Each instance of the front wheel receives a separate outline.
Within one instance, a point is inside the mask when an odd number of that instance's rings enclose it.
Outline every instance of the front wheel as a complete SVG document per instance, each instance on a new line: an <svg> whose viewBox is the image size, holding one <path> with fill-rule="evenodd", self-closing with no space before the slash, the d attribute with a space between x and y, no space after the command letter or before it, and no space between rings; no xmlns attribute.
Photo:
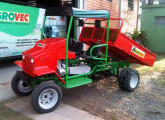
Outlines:
<svg viewBox="0 0 165 120"><path fill-rule="evenodd" d="M26 96L30 95L33 89L31 86L23 81L18 74L15 74L11 82L11 86L13 91L19 96Z"/></svg>
<svg viewBox="0 0 165 120"><path fill-rule="evenodd" d="M36 87L32 93L31 99L31 103L34 109L39 113L46 113L51 112L56 109L56 107L60 104L62 97L62 93L60 87L56 84L52 82L48 81L49 82L44 82L40 84Z"/></svg>
<svg viewBox="0 0 165 120"><path fill-rule="evenodd" d="M139 81L140 79L139 74L137 70L129 69L131 68L125 68L127 69L123 69L123 70L120 74L118 80L118 84L120 88L126 91L131 92L133 92L136 88L137 90L138 84L139 86Z"/></svg>

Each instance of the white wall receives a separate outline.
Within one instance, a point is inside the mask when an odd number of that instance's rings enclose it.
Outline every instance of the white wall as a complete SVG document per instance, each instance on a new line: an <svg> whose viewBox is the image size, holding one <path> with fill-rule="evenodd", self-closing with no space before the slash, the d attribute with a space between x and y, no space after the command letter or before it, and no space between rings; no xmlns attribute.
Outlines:
<svg viewBox="0 0 165 120"><path fill-rule="evenodd" d="M78 0L78 8L81 9L85 9L85 4L86 6L85 2L86 4L86 0ZM76 39L78 40L79 38L80 33L82 28L81 27L77 27L76 31L77 31Z"/></svg>

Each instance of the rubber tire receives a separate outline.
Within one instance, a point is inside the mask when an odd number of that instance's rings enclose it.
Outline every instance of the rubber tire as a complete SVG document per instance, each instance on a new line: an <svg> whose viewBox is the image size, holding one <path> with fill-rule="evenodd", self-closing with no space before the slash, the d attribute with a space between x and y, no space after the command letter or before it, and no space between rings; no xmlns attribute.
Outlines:
<svg viewBox="0 0 165 120"><path fill-rule="evenodd" d="M62 92L59 86L55 83L51 81L45 81L47 82L43 82L38 85L33 91L31 97L31 104L32 106L37 112L42 114L51 112L55 110L57 108L61 101L62 97ZM47 89L50 88L55 89L58 95L58 98L60 99L58 99L56 104L51 108L49 109L45 109L41 108L39 104L38 99L41 93L46 89Z"/></svg>
<svg viewBox="0 0 165 120"><path fill-rule="evenodd" d="M19 81L20 79L21 81L21 79L18 74L15 74L12 79L11 83L11 87L14 92L19 96L27 96L31 94L33 90L33 88L31 91L27 92L23 92L19 90L17 85Z"/></svg>
<svg viewBox="0 0 165 120"><path fill-rule="evenodd" d="M136 70L131 69L129 68L125 68L127 69L123 69L118 78L118 85L121 89L126 91L131 92L135 91L135 88L136 90L139 84L140 79L139 74L140 73ZM130 83L131 78L135 73L138 77L138 82L136 86L137 87L131 88Z"/></svg>

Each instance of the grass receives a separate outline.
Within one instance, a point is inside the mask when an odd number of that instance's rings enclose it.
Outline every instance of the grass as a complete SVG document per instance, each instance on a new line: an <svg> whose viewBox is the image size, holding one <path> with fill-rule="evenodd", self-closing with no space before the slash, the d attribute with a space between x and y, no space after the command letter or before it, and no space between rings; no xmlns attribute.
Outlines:
<svg viewBox="0 0 165 120"><path fill-rule="evenodd" d="M145 66L134 64L130 67L133 68L139 71L140 75L141 78L145 78L147 75L147 77L149 76L155 78L153 79L157 81L161 84L160 85L165 87L165 54L159 53L157 53L157 57L153 67Z"/></svg>
<svg viewBox="0 0 165 120"><path fill-rule="evenodd" d="M7 102L3 102L1 103L0 104L0 120L32 120L32 119L25 116L20 113L17 112L5 106L5 103Z"/></svg>

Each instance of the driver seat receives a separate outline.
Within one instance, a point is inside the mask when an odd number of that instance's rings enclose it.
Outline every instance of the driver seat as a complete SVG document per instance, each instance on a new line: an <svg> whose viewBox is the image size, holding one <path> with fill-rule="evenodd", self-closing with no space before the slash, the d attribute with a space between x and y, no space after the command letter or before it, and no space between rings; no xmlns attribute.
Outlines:
<svg viewBox="0 0 165 120"><path fill-rule="evenodd" d="M82 53L83 45L83 43L78 41L77 40L77 44L73 46L69 49L70 51L75 53L77 55Z"/></svg>
<svg viewBox="0 0 165 120"><path fill-rule="evenodd" d="M79 54L79 58L80 57L87 59L91 59L90 53L90 49L91 50L93 46L90 46L86 52L85 54ZM93 49L92 52L92 56L97 58L99 56L100 48L101 47L97 47Z"/></svg>

